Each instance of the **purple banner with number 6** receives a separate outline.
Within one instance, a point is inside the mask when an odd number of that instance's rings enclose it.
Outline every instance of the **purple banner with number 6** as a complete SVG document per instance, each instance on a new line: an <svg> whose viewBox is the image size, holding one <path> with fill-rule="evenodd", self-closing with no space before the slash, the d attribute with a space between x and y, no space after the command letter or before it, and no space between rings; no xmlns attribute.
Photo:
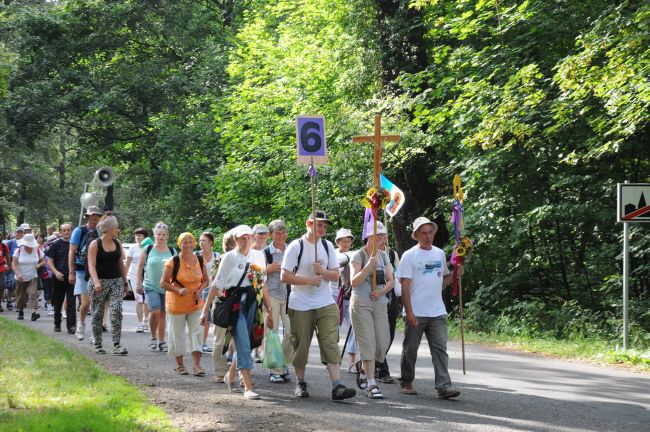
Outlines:
<svg viewBox="0 0 650 432"><path fill-rule="evenodd" d="M325 163L327 155L326 150L325 127L324 117L320 116L299 116L297 119L297 129L298 159L299 163L308 163L307 158L314 158L314 163Z"/></svg>

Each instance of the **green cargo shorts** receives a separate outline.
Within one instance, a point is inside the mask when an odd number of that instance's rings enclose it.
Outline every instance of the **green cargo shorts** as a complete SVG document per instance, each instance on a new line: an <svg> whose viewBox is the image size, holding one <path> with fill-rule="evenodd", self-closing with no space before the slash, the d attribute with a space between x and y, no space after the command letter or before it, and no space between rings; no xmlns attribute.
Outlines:
<svg viewBox="0 0 650 432"><path fill-rule="evenodd" d="M288 313L291 323L291 338L294 349L294 355L291 363L297 368L304 368L308 362L309 350L314 330L317 330L317 339L319 344L321 359L322 363L340 363L340 353L338 344L339 338L339 311L335 303L321 308L304 311L289 309Z"/></svg>

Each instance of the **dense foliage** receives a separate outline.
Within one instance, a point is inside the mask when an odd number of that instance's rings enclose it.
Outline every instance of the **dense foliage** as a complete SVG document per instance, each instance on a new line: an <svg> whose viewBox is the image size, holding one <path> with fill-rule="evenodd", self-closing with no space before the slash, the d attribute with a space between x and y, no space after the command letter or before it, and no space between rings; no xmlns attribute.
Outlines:
<svg viewBox="0 0 650 432"><path fill-rule="evenodd" d="M384 170L407 194L407 205L391 223L391 241L400 252L412 245L407 224L421 214L435 218L441 227L435 242L448 249L452 174L460 173L466 185L466 230L477 246L465 278L468 324L474 328L553 335L559 337L605 335L614 339L620 334L622 226L615 222L617 181L650 182L650 6L647 2L591 0L325 0L121 1L71 0L58 2L6 1L0 12L0 224L7 226L26 220L37 225L78 218L77 197L97 166L108 165L117 168L116 209L126 229L165 219L179 232L184 229L223 231L231 224L266 222L279 217L287 221L292 237L302 231L311 200L307 167L295 165L295 115L325 115L330 164L318 167L317 204L334 215L335 226L352 226L359 233L362 208L357 202L371 183L371 146L351 143L351 136L370 133L375 113L383 114L385 132L401 133L402 141L385 146ZM632 343L640 347L650 346L650 238L647 227L632 226Z"/></svg>

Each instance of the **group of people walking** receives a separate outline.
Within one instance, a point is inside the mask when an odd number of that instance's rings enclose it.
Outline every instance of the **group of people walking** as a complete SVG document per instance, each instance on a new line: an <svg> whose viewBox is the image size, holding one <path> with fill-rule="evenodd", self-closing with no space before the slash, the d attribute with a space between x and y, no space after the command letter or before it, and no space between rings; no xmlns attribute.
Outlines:
<svg viewBox="0 0 650 432"><path fill-rule="evenodd" d="M295 397L306 398L310 395L305 373L314 331L317 337L321 359L331 379L333 401L355 397L356 389L344 386L341 376L340 330L346 335L343 349L350 356L348 370L356 374L356 385L371 399L385 398L378 383L393 383L386 356L394 338L397 316L404 309L406 326L401 358L400 392L407 395L418 394L413 384L418 349L423 333L427 338L436 375L435 384L439 398L455 398L461 393L452 385L447 366L447 316L441 292L452 281L444 252L432 245L437 225L423 216L413 222L412 238L418 242L400 258L387 244L387 229L378 221L376 231L371 223L365 245L356 251L350 251L355 238L350 229L342 228L336 232L336 248L324 238L331 223L324 211L313 212L305 222L305 234L287 244L286 225L279 219L267 225L239 225L223 235L223 256L214 250L214 235L205 231L198 240L188 231L178 236L175 247L168 246L169 228L162 220L154 226L152 240L147 229L135 229L136 244L126 253L119 240L120 229L116 216L92 206L86 210L86 224L73 230L70 224L61 225L58 237L42 255L33 234L16 231L16 239L2 245L3 256L12 260L0 260L0 300L11 276L15 285L18 319L23 319L25 307L32 310L31 320L38 320L38 273L41 268L51 273L54 331L61 331L64 304L67 331L83 341L87 314L92 313L92 341L96 354L128 355L127 349L121 345L123 297L132 289L135 297L139 333L150 332L149 350L165 352L175 360L175 373L190 375L183 359L189 350L192 375L203 378L202 353L210 351L207 340L211 320L214 325L213 363L216 382L223 382L231 392L241 391L235 381L239 375L244 399L259 399L251 377L256 350L263 352L263 328L277 333L280 323L284 331L281 347L287 365L269 369L269 382L279 384L292 381L288 366L292 364L296 378ZM103 343L103 320L107 304L113 346L107 350ZM80 304L77 316L76 297Z"/></svg>

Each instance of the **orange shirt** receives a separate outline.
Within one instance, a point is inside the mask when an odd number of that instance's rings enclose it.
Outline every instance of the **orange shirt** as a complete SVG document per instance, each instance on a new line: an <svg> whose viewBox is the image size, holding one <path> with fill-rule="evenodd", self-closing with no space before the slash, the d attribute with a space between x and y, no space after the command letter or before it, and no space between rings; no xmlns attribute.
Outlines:
<svg viewBox="0 0 650 432"><path fill-rule="evenodd" d="M180 265L177 277L177 281L190 291L183 296L170 291L166 291L166 311L173 314L185 314L195 312L203 307L204 302L200 295L197 303L194 296L194 292L200 289L202 277L202 271L198 259L195 259L194 266L190 265L180 256ZM173 258L170 258L165 264L166 267L173 271ZM174 287L178 287L177 283L173 283Z"/></svg>

